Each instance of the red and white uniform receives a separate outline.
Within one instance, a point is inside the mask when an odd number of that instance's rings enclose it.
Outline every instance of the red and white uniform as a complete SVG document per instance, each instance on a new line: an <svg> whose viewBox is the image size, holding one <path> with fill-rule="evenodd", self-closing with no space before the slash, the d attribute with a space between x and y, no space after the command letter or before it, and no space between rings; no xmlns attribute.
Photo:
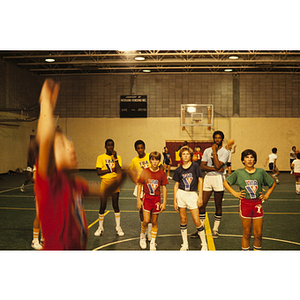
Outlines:
<svg viewBox="0 0 300 300"><path fill-rule="evenodd" d="M88 185L85 179L77 176L72 179L63 172L61 171L57 171L50 177L43 179L39 176L37 163L37 168L35 186L35 191L38 213L44 238L44 250L81 250L86 249L88 233L87 223L82 203L83 196L88 193Z"/></svg>

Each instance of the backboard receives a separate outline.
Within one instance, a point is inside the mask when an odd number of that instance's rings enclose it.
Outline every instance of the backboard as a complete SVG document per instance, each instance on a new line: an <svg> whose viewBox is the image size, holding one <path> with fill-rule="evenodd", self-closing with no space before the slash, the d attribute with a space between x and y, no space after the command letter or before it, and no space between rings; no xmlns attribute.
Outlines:
<svg viewBox="0 0 300 300"><path fill-rule="evenodd" d="M210 127L213 126L213 118L214 120L213 111L213 105L211 104L181 104L181 125L182 127L189 126L206 126Z"/></svg>

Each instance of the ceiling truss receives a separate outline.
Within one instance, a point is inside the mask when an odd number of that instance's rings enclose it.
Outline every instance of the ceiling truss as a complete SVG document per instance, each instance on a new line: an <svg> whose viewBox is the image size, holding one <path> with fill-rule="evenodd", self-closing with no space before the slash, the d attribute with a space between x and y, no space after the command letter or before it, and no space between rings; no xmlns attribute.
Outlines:
<svg viewBox="0 0 300 300"><path fill-rule="evenodd" d="M300 73L300 51L275 51L257 50L237 51L217 50L213 51L195 50L170 50L166 51L160 50L120 51L115 51L0 51L0 58L5 61L16 65L21 68L28 69L31 73L43 76L89 75L106 74L132 74L130 75L142 74L147 70L147 74L195 74L224 73L225 70L231 69L233 73L251 73L255 74L260 73L266 74L281 73ZM55 62L46 62L45 58L53 58ZM136 60L137 55L145 58L143 60ZM237 59L231 59L230 56L237 56Z"/></svg>

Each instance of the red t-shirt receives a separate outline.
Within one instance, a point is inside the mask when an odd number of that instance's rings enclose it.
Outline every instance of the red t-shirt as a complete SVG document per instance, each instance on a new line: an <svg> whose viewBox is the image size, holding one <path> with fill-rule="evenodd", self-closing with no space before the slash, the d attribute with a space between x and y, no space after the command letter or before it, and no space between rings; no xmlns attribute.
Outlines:
<svg viewBox="0 0 300 300"><path fill-rule="evenodd" d="M142 171L140 176L138 180L139 183L143 184L143 192L150 195L155 196L156 196L160 195L160 186L168 184L167 176L166 175L164 171L160 169L156 172L151 171L150 168L147 168Z"/></svg>
<svg viewBox="0 0 300 300"><path fill-rule="evenodd" d="M38 213L44 238L44 250L77 250L86 249L88 233L87 223L82 203L83 196L88 193L88 186L86 180L76 175L73 180L62 171L56 171L52 177L44 180L38 175L38 164L37 167L35 185L35 193L37 204Z"/></svg>

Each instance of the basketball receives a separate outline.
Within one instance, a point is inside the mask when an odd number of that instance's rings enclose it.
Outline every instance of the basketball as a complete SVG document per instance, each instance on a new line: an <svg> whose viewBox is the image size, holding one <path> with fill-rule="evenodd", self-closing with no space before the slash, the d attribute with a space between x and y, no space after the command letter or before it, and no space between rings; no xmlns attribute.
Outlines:
<svg viewBox="0 0 300 300"><path fill-rule="evenodd" d="M229 139L228 144L228 146L232 146L235 142L234 139Z"/></svg>
<svg viewBox="0 0 300 300"><path fill-rule="evenodd" d="M300 152L297 150L294 152L297 154Z"/></svg>
<svg viewBox="0 0 300 300"><path fill-rule="evenodd" d="M197 155L193 155L193 160L194 162L198 160L198 156Z"/></svg>

